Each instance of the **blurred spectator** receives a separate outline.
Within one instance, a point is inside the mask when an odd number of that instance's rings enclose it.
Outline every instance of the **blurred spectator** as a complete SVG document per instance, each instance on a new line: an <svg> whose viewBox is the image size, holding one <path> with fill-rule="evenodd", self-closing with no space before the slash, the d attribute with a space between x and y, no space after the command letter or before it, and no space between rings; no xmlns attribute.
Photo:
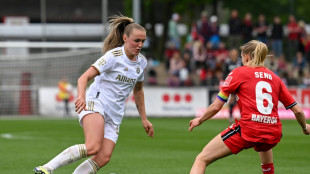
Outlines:
<svg viewBox="0 0 310 174"><path fill-rule="evenodd" d="M296 22L295 17L294 15L290 15L289 18L289 23L287 25L288 34L287 38L287 42L288 60L292 60L292 59L298 48L298 42L299 44L298 38L300 31L297 23Z"/></svg>
<svg viewBox="0 0 310 174"><path fill-rule="evenodd" d="M307 37L305 41L304 42L304 48L305 54L305 58L308 64L310 64L310 34L307 34Z"/></svg>
<svg viewBox="0 0 310 174"><path fill-rule="evenodd" d="M148 77L147 80L149 81L147 81L149 85L157 85L157 72L155 71L155 67L159 65L159 61L152 58L153 57L147 56L148 60L147 58L148 62L147 67L147 73Z"/></svg>
<svg viewBox="0 0 310 174"><path fill-rule="evenodd" d="M277 58L275 56L272 55L267 57L269 59L265 62L267 62L266 65L268 68L276 74L278 75L278 68L279 66Z"/></svg>
<svg viewBox="0 0 310 174"><path fill-rule="evenodd" d="M196 40L194 40L192 49L193 51L193 58L195 61L195 69L198 69L202 67L205 63L206 55L206 51L203 44L203 41L202 41L197 38L194 39Z"/></svg>
<svg viewBox="0 0 310 174"><path fill-rule="evenodd" d="M298 71L297 78L296 79L298 84L298 88L303 88L304 86L303 82L304 76L304 71Z"/></svg>
<svg viewBox="0 0 310 174"><path fill-rule="evenodd" d="M200 18L197 22L197 31L199 35L203 37L204 41L203 39L204 44L208 42L210 38L210 28L207 13L206 11L202 11L200 17Z"/></svg>
<svg viewBox="0 0 310 174"><path fill-rule="evenodd" d="M304 82L302 82L304 74L304 71L306 67L306 62L305 60L302 52L298 51L296 54L296 57L294 58L293 65L293 78L294 76L296 80L298 85L300 85Z"/></svg>
<svg viewBox="0 0 310 174"><path fill-rule="evenodd" d="M267 44L267 35L268 23L266 21L265 16L264 14L260 14L258 18L258 22L256 23L255 30L257 34L257 39L262 42L266 44Z"/></svg>
<svg viewBox="0 0 310 174"><path fill-rule="evenodd" d="M176 87L180 86L180 80L178 76L174 75L171 75L170 73L168 81L168 86L171 87Z"/></svg>
<svg viewBox="0 0 310 174"><path fill-rule="evenodd" d="M252 40L253 26L252 21L252 17L251 13L246 13L244 17L244 20L242 22L242 35L243 43L247 43L248 41Z"/></svg>
<svg viewBox="0 0 310 174"><path fill-rule="evenodd" d="M219 31L219 27L217 21L217 19L218 21L217 16L211 16L210 21L210 38L209 40L212 44L214 49L217 49L219 46L220 40Z"/></svg>
<svg viewBox="0 0 310 174"><path fill-rule="evenodd" d="M168 64L170 64L170 60L172 57L174 53L180 51L174 46L176 45L172 42L168 42L167 47L165 51L165 55L166 69L169 69L170 65Z"/></svg>
<svg viewBox="0 0 310 174"><path fill-rule="evenodd" d="M303 78L303 83L304 87L310 87L310 75L309 71L305 71L305 74Z"/></svg>
<svg viewBox="0 0 310 174"><path fill-rule="evenodd" d="M304 44L304 43L307 39L307 34L305 26L305 22L301 20L301 21L298 22L299 31L299 35L298 40L299 40L298 47L298 51L303 52L301 53L305 53Z"/></svg>
<svg viewBox="0 0 310 174"><path fill-rule="evenodd" d="M180 75L180 71L183 67L184 69L184 61L182 60L180 52L174 52L174 53L170 61L169 74L169 86L180 86L180 81L179 77Z"/></svg>
<svg viewBox="0 0 310 174"><path fill-rule="evenodd" d="M236 49L231 49L229 52L229 57L225 60L224 67L224 71L223 78L225 79L230 72L234 69L238 67L242 66L242 62L240 57L239 56L239 51Z"/></svg>
<svg viewBox="0 0 310 174"><path fill-rule="evenodd" d="M208 85L211 86L220 86L220 84L224 81L223 78L223 71L220 69L216 69L212 75L211 78L208 79L207 82L208 80Z"/></svg>
<svg viewBox="0 0 310 174"><path fill-rule="evenodd" d="M169 73L172 74L174 74L178 76L179 74L180 69L183 68L184 61L182 60L180 52L175 52L173 55L173 56L170 61Z"/></svg>
<svg viewBox="0 0 310 174"><path fill-rule="evenodd" d="M279 73L279 76L282 82L287 86L288 86L287 79L288 75L286 74L288 73L283 71Z"/></svg>
<svg viewBox="0 0 310 174"><path fill-rule="evenodd" d="M154 69L150 69L148 72L148 84L151 85L157 85L157 74L155 70Z"/></svg>
<svg viewBox="0 0 310 174"><path fill-rule="evenodd" d="M283 54L278 58L278 71L279 75L282 74L282 73L287 71L287 66L288 68L287 63Z"/></svg>
<svg viewBox="0 0 310 174"><path fill-rule="evenodd" d="M238 11L235 9L234 8L231 12L231 15L229 21L229 30L228 43L228 47L229 49L234 48L238 48L240 46L241 42L241 31L242 33L241 26L241 22L238 15Z"/></svg>
<svg viewBox="0 0 310 174"><path fill-rule="evenodd" d="M219 45L219 48L218 49L214 51L214 55L217 63L221 64L222 65L229 55L229 52L227 48L226 49L226 44L223 42L222 41Z"/></svg>
<svg viewBox="0 0 310 174"><path fill-rule="evenodd" d="M72 91L73 87L72 86L68 81L66 77L63 77L58 83L59 92L58 93L56 97L57 100L59 101L63 101L64 103L65 112L66 116L68 116L70 115L69 102L70 100L71 102L74 98L73 92Z"/></svg>
<svg viewBox="0 0 310 174"><path fill-rule="evenodd" d="M304 57L302 53L303 52L298 51L297 53L296 51L296 57L295 57L293 62L294 72L298 72L299 75L299 72L304 70L306 66L306 62Z"/></svg>
<svg viewBox="0 0 310 174"><path fill-rule="evenodd" d="M191 73L194 68L194 61L192 57L192 53L190 49L190 44L188 43L186 43L185 46L183 53L183 59L185 66L185 67L188 71L189 72Z"/></svg>
<svg viewBox="0 0 310 174"><path fill-rule="evenodd" d="M184 47L183 54L183 67L180 71L180 74L181 86L191 86L193 85L193 81L191 77L191 73L193 72L194 67L194 63L195 63L192 57L191 45L190 43L186 43Z"/></svg>
<svg viewBox="0 0 310 174"><path fill-rule="evenodd" d="M215 51L214 49L213 51L213 47L211 42L208 42L206 45L206 63L207 67L211 69L212 70L214 70L216 65L215 54L214 55Z"/></svg>
<svg viewBox="0 0 310 174"><path fill-rule="evenodd" d="M186 69L186 65L184 61L183 63L183 67L180 69L179 73L180 85L183 86L191 86L193 85L193 81L192 80L189 72L187 68Z"/></svg>
<svg viewBox="0 0 310 174"><path fill-rule="evenodd" d="M199 81L199 85L204 86L208 85L207 84L207 79L208 75L210 72L210 71L206 65L204 65L199 71L198 69Z"/></svg>
<svg viewBox="0 0 310 174"><path fill-rule="evenodd" d="M198 33L197 28L197 24L196 22L192 22L191 29L191 31L188 37L187 38L187 42L192 42L195 40L193 39L198 39L204 41L204 40L203 36Z"/></svg>
<svg viewBox="0 0 310 174"><path fill-rule="evenodd" d="M275 16L274 19L272 26L271 35L272 49L276 57L279 57L282 53L283 55L283 26L282 24L279 16Z"/></svg>
<svg viewBox="0 0 310 174"><path fill-rule="evenodd" d="M177 26L180 19L180 15L177 13L173 13L171 19L169 20L168 33L170 41L170 42L174 43L175 47L178 49L180 49L181 45L181 41L180 36L178 29L178 26Z"/></svg>
<svg viewBox="0 0 310 174"><path fill-rule="evenodd" d="M287 71L289 72L285 73L286 78L287 82L287 86L298 86L298 83L296 78L294 78L293 73L292 71Z"/></svg>

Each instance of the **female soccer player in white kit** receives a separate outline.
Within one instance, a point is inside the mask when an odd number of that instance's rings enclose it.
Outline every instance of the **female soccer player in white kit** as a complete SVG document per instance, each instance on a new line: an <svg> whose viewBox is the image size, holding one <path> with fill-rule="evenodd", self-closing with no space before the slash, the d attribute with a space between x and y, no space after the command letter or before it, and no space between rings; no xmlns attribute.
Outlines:
<svg viewBox="0 0 310 174"><path fill-rule="evenodd" d="M34 168L34 174L50 174L60 167L69 164L86 157L92 156L77 167L72 174L93 174L108 163L110 159L118 137L120 124L124 115L124 109L125 101L133 89L136 105L139 113L142 120L142 124L148 136L153 137L154 130L152 124L148 121L145 111L143 85L144 75L144 71L147 65L147 61L144 56L139 53L146 38L146 30L141 26L133 21L133 19L123 16L115 16L110 18L108 22L110 25L111 31L104 41L103 48L104 55L95 62L78 80L78 97L75 103L76 111L79 115L79 121L84 130L85 144L74 145L68 148L44 165ZM85 97L87 82L95 77L94 81L90 86Z"/></svg>

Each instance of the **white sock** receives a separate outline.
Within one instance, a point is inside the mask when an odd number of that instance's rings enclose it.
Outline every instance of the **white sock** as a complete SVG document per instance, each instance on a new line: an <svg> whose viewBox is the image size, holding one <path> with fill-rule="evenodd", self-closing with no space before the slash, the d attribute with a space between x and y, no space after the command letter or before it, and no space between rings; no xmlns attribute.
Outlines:
<svg viewBox="0 0 310 174"><path fill-rule="evenodd" d="M70 147L66 149L42 167L44 167L50 169L53 171L60 167L74 162L80 159L87 157L87 155L86 146L83 144L78 144L80 145L75 145Z"/></svg>
<svg viewBox="0 0 310 174"><path fill-rule="evenodd" d="M95 174L100 168L98 164L94 161L91 159L87 159L89 160L86 160L78 166L72 174Z"/></svg>

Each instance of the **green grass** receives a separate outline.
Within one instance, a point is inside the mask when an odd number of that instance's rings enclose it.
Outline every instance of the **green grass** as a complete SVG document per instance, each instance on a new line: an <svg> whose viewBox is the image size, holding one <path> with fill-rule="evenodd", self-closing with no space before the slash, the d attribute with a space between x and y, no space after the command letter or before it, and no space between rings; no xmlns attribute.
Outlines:
<svg viewBox="0 0 310 174"><path fill-rule="evenodd" d="M190 133L187 131L190 118L152 118L150 119L155 129L155 138L151 138L147 137L142 127L140 119L136 118L124 119L120 129L120 136L111 160L105 167L101 169L98 173L111 174L109 173L122 174L188 174L196 156L209 141L216 135L228 126L227 120L212 120L208 121ZM21 119L8 119L0 117L0 135L12 136L11 139L0 137L0 173L11 174L20 174L30 173L34 167L45 163L66 148L72 145L77 144L84 143L83 132L77 120L73 119L33 119L29 118ZM276 173L287 174L308 174L310 170L309 159L310 161L310 136L304 136L295 120L284 120L283 123L283 138L279 145L274 148L274 160ZM261 174L260 162L258 155L253 149L243 151L237 155L231 155L212 164L207 168L207 173L213 173L220 174L224 173L251 174ZM75 168L82 161L57 169L56 174L65 174L72 173Z"/></svg>

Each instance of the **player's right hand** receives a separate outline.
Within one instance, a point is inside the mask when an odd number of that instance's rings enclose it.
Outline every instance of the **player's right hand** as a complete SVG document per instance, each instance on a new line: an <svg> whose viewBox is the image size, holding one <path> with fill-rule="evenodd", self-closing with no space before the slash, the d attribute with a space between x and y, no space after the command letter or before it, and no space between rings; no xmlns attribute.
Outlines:
<svg viewBox="0 0 310 174"><path fill-rule="evenodd" d="M78 114L84 109L86 111L87 110L86 107L86 103L84 98L82 97L78 97L76 101L75 102L75 112L79 113Z"/></svg>

